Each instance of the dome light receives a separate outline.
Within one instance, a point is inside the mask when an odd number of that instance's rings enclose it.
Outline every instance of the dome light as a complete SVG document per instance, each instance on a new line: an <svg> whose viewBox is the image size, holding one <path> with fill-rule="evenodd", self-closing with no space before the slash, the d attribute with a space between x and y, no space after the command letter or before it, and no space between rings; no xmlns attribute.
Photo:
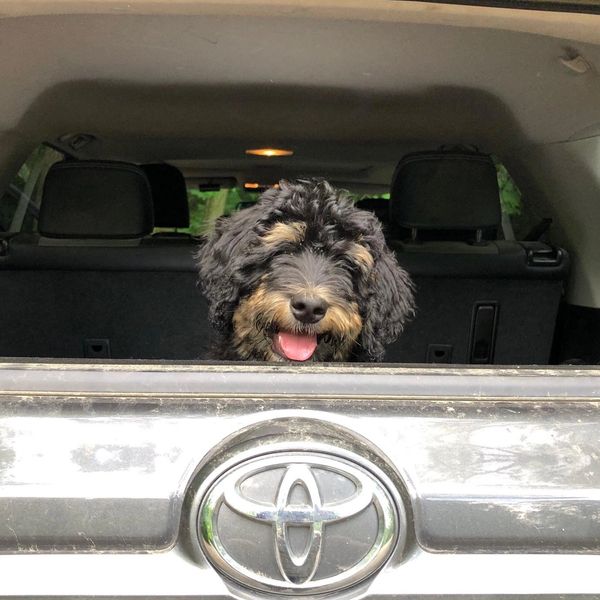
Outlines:
<svg viewBox="0 0 600 600"><path fill-rule="evenodd" d="M275 148L257 148L255 149L246 149L245 152L246 154L265 157L275 157L290 156L295 153L291 150L287 149Z"/></svg>

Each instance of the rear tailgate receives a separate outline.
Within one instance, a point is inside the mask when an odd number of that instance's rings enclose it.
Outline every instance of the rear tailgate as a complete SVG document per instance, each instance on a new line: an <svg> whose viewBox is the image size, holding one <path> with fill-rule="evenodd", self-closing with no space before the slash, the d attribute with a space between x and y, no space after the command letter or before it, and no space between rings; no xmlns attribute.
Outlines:
<svg viewBox="0 0 600 600"><path fill-rule="evenodd" d="M325 444L351 450L384 471L395 484L406 513L405 544L374 577L355 589L362 597L576 597L600 593L600 370L397 368L382 366L304 366L296 368L244 365L12 363L0 365L0 574L0 596L228 597L249 595L220 574L194 547L196 532L191 508L209 465L261 446L311 450Z"/></svg>

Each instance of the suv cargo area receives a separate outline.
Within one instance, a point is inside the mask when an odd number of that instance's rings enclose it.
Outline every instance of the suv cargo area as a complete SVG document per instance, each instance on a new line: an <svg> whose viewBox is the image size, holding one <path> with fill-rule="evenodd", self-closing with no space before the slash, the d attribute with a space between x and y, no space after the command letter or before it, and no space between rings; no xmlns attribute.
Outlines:
<svg viewBox="0 0 600 600"><path fill-rule="evenodd" d="M0 597L261 599L294 597L339 599L462 598L467 599L600 598L600 403L600 201L600 4L595 1L449 2L377 0L112 1L0 1L0 388ZM384 362L261 362L215 360L215 321L203 292L199 251L219 219L254 209L260 198L292 180L326 180L379 219L387 246L414 282L415 310L398 339L387 346Z"/></svg>

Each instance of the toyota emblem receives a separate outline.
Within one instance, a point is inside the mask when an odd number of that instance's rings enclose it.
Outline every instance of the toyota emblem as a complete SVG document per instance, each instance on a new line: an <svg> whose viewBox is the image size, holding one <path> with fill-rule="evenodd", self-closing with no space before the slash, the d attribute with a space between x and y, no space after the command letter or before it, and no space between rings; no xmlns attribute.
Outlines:
<svg viewBox="0 0 600 600"><path fill-rule="evenodd" d="M233 580L247 586L265 591L303 593L328 592L350 586L364 580L377 571L391 555L397 541L401 522L397 504L381 479L359 464L344 458L316 452L282 452L249 459L223 473L201 499L198 515L198 534L201 548L215 568Z"/></svg>

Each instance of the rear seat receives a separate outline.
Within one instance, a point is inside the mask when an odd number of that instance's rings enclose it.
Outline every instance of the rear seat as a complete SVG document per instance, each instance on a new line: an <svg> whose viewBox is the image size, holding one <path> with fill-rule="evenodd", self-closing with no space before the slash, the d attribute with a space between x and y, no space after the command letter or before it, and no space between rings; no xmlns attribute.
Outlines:
<svg viewBox="0 0 600 600"><path fill-rule="evenodd" d="M558 308L569 269L569 259L565 251L540 242L505 241L496 239L501 217L495 169L488 170L486 182L463 179L457 187L457 182L463 175L453 174L446 162L442 169L431 163L426 168L435 172L437 190L431 188L432 175L415 177L415 170L405 168L406 159L397 168L391 188L390 212L391 246L396 250L398 259L415 280L417 314L398 341L389 348L385 359L391 362L423 362L491 364L545 364L549 361ZM437 193L446 188L449 193Z"/></svg>
<svg viewBox="0 0 600 600"><path fill-rule="evenodd" d="M166 163L156 163L152 164L141 165L151 187L154 211L154 228L174 229L171 231L163 231L155 233L145 243L164 243L168 242L181 243L193 243L194 239L190 234L178 231L176 229L186 229L190 227L190 217L186 183L181 171L175 167Z"/></svg>
<svg viewBox="0 0 600 600"><path fill-rule="evenodd" d="M205 300L196 288L197 275L192 246L187 238L178 243L148 243L152 229L152 200L147 178L141 169L124 163L71 161L53 166L46 180L40 218L40 235L20 234L5 240L0 258L0 292L4 301L0 317L0 356L78 358L196 359L204 355L210 336ZM493 239L473 245L477 230L489 238L500 222L499 208L480 196L462 196L460 209L449 195L445 206L428 206L426 196L407 202L400 170L392 185L390 208L391 245L417 284L417 314L398 341L388 349L388 362L432 362L518 364L544 364L548 362L557 310L569 264L567 253L538 242L510 242ZM468 228L454 219L466 206L471 220ZM415 239L402 239L401 232L412 232Z"/></svg>
<svg viewBox="0 0 600 600"><path fill-rule="evenodd" d="M202 355L209 333L206 304L196 285L197 275L193 257L194 247L188 243L146 245L141 243L152 230L153 223L151 191L143 171L131 165L111 162L71 161L53 165L46 179L39 224L40 235L20 234L11 238L0 261L0 293L3 299L3 309L0 313L0 355L75 358L195 359Z"/></svg>

